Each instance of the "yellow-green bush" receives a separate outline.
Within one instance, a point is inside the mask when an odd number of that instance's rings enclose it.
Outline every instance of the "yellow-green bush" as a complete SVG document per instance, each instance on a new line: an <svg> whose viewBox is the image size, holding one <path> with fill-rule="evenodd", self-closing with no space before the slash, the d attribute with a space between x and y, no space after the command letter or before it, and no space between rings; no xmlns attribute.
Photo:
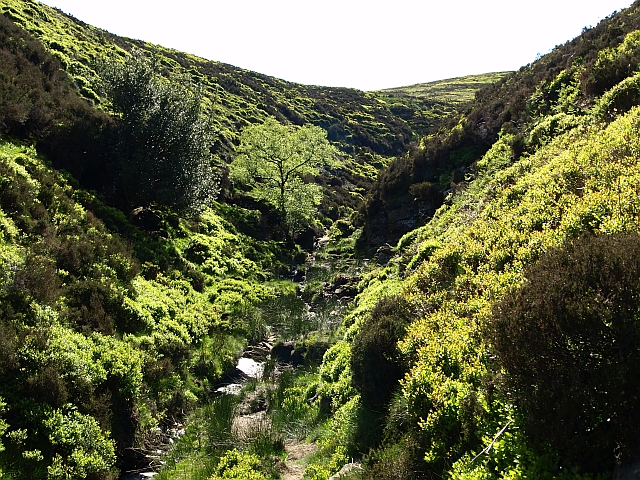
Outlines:
<svg viewBox="0 0 640 480"><path fill-rule="evenodd" d="M637 72L640 61L640 33L636 30L626 35L623 41L617 47L611 48L606 48L598 52L597 59L585 81L585 85L588 92L600 95L604 93L627 77Z"/></svg>
<svg viewBox="0 0 640 480"><path fill-rule="evenodd" d="M592 471L606 471L613 469L614 459L611 452L616 451L617 462L635 458L638 441L633 419L640 415L636 410L640 396L634 372L640 369L640 330L637 319L639 309L638 296L640 269L640 239L638 235L611 234L607 235L585 235L557 249L551 249L526 270L526 283L495 305L487 329L488 336L506 374L503 387L522 415L521 422L534 447L549 443L566 458Z"/></svg>
<svg viewBox="0 0 640 480"><path fill-rule="evenodd" d="M73 410L66 412L56 410L49 414L42 424L47 428L50 441L56 452L51 463L47 468L48 472L48 478L58 480L73 478L83 478L105 472L113 468L115 461L115 446L113 441L108 438L93 418Z"/></svg>
<svg viewBox="0 0 640 480"><path fill-rule="evenodd" d="M239 451L235 449L227 452L221 457L217 467L217 472L209 480L235 479L240 480L267 480L267 477L260 471L260 459L255 455Z"/></svg>

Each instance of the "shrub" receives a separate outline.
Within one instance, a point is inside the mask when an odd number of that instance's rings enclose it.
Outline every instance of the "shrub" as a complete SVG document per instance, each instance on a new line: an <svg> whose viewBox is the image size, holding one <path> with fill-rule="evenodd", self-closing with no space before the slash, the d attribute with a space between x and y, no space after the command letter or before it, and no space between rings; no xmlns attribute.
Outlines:
<svg viewBox="0 0 640 480"><path fill-rule="evenodd" d="M145 57L141 51L135 50L123 65L116 62L109 63L102 68L105 81L105 88L115 111L122 116L112 151L116 172L115 194L121 196L125 208L132 209L139 206L162 205L186 211L199 212L203 206L211 203L219 191L216 165L211 151L214 143L212 126L204 111L202 92L191 90L180 83L168 81L157 74L158 65Z"/></svg>
<svg viewBox="0 0 640 480"><path fill-rule="evenodd" d="M114 287L105 282L92 279L77 281L67 289L66 293L69 298L66 317L75 328L88 334L94 331L107 335L112 335L115 331L115 318L123 324L128 318L128 313L123 305L124 298L121 293L116 291Z"/></svg>
<svg viewBox="0 0 640 480"><path fill-rule="evenodd" d="M595 108L595 114L608 120L627 112L633 107L640 103L640 73L625 79L606 92L602 97Z"/></svg>
<svg viewBox="0 0 640 480"><path fill-rule="evenodd" d="M351 361L351 367L354 385L361 395L364 406L377 411L383 409L390 401L393 390L397 388L399 381L405 372L406 366L397 347L397 342L404 336L405 330L412 317L408 303L400 296L381 298L380 299L354 339L352 348Z"/></svg>
<svg viewBox="0 0 640 480"><path fill-rule="evenodd" d="M49 479L85 478L89 476L107 472L114 466L115 460L114 442L109 438L109 434L102 431L93 418L74 411L66 413L56 410L49 414L44 423L49 435L49 440L56 450L52 463L48 468Z"/></svg>
<svg viewBox="0 0 640 480"><path fill-rule="evenodd" d="M584 86L588 93L600 95L636 71L640 60L640 32L634 31L627 35L621 44L614 48L605 48L598 52L598 57L591 70L586 76L584 80Z"/></svg>
<svg viewBox="0 0 640 480"><path fill-rule="evenodd" d="M364 459L365 471L363 478L367 480L403 480L413 478L420 478L420 469L424 468L423 453L420 443L410 435L405 435L397 442L371 451L369 455Z"/></svg>
<svg viewBox="0 0 640 480"><path fill-rule="evenodd" d="M590 471L606 471L614 467L614 458L625 460L638 452L640 436L636 421L640 414L640 326L638 322L640 303L640 240L638 235L617 234L609 236L583 236L561 248L549 252L526 272L526 282L520 289L509 294L495 306L486 330L499 360L506 373L504 389L520 410L527 435L541 448L548 443L568 458Z"/></svg>
<svg viewBox="0 0 640 480"><path fill-rule="evenodd" d="M211 477L210 480L227 479L258 480L266 480L266 476L261 471L260 459L255 455L238 451L237 448L226 452L219 462L216 474Z"/></svg>
<svg viewBox="0 0 640 480"><path fill-rule="evenodd" d="M436 184L429 182L420 182L422 183L412 184L409 188L409 193L423 201L429 202L433 202L434 204L438 204L442 202L442 193Z"/></svg>

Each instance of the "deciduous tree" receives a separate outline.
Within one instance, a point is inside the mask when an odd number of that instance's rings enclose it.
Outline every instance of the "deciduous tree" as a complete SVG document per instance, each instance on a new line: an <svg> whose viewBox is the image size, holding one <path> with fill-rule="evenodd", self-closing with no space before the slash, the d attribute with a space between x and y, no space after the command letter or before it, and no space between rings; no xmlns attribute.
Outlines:
<svg viewBox="0 0 640 480"><path fill-rule="evenodd" d="M250 193L254 198L262 200L276 208L279 214L280 222L289 241L312 223L317 213L317 209L322 197L321 186L306 181L308 177L318 173L320 167L331 164L336 151L328 141L324 130L315 126L294 127L281 124L274 119L269 119L262 124L253 125L245 128L241 135L236 157L231 164L231 177L237 181L246 182L251 188Z"/></svg>

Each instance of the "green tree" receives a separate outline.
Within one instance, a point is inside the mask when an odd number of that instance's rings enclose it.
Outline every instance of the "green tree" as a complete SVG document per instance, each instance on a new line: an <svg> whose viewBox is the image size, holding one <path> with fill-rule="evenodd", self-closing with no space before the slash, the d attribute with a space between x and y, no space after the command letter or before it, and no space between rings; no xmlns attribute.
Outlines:
<svg viewBox="0 0 640 480"><path fill-rule="evenodd" d="M315 126L296 127L281 124L271 118L262 123L245 128L240 137L240 144L237 150L238 154L231 164L230 173L234 180L247 183L251 188L250 194L256 199L264 201L277 209L283 229L288 240L292 240L298 234L313 223L322 197L321 186L305 181L309 176L316 175L322 166L331 164L335 154L335 150L328 141L324 130Z"/></svg>
<svg viewBox="0 0 640 480"><path fill-rule="evenodd" d="M196 211L213 200L219 191L217 169L211 149L215 140L212 127L204 111L202 92L184 86L184 79L169 81L157 73L158 66L140 51L135 51L123 64L115 62L106 64L102 69L105 89L120 120L111 148L115 161L115 195L124 203L123 207L132 208L143 206L162 205L189 211Z"/></svg>

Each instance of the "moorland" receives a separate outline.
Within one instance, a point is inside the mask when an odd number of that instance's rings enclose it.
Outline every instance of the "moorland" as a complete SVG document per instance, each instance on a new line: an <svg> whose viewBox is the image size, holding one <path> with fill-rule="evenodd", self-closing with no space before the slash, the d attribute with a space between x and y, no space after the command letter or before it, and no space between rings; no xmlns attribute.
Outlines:
<svg viewBox="0 0 640 480"><path fill-rule="evenodd" d="M640 2L614 14L515 72L490 73L372 92L297 84L100 30L33 0L0 0L0 477L10 479L113 479L155 472L160 479L327 479L337 474L352 479L573 479L632 478L640 460L640 235ZM239 358L256 362L257 375L238 370Z"/></svg>

